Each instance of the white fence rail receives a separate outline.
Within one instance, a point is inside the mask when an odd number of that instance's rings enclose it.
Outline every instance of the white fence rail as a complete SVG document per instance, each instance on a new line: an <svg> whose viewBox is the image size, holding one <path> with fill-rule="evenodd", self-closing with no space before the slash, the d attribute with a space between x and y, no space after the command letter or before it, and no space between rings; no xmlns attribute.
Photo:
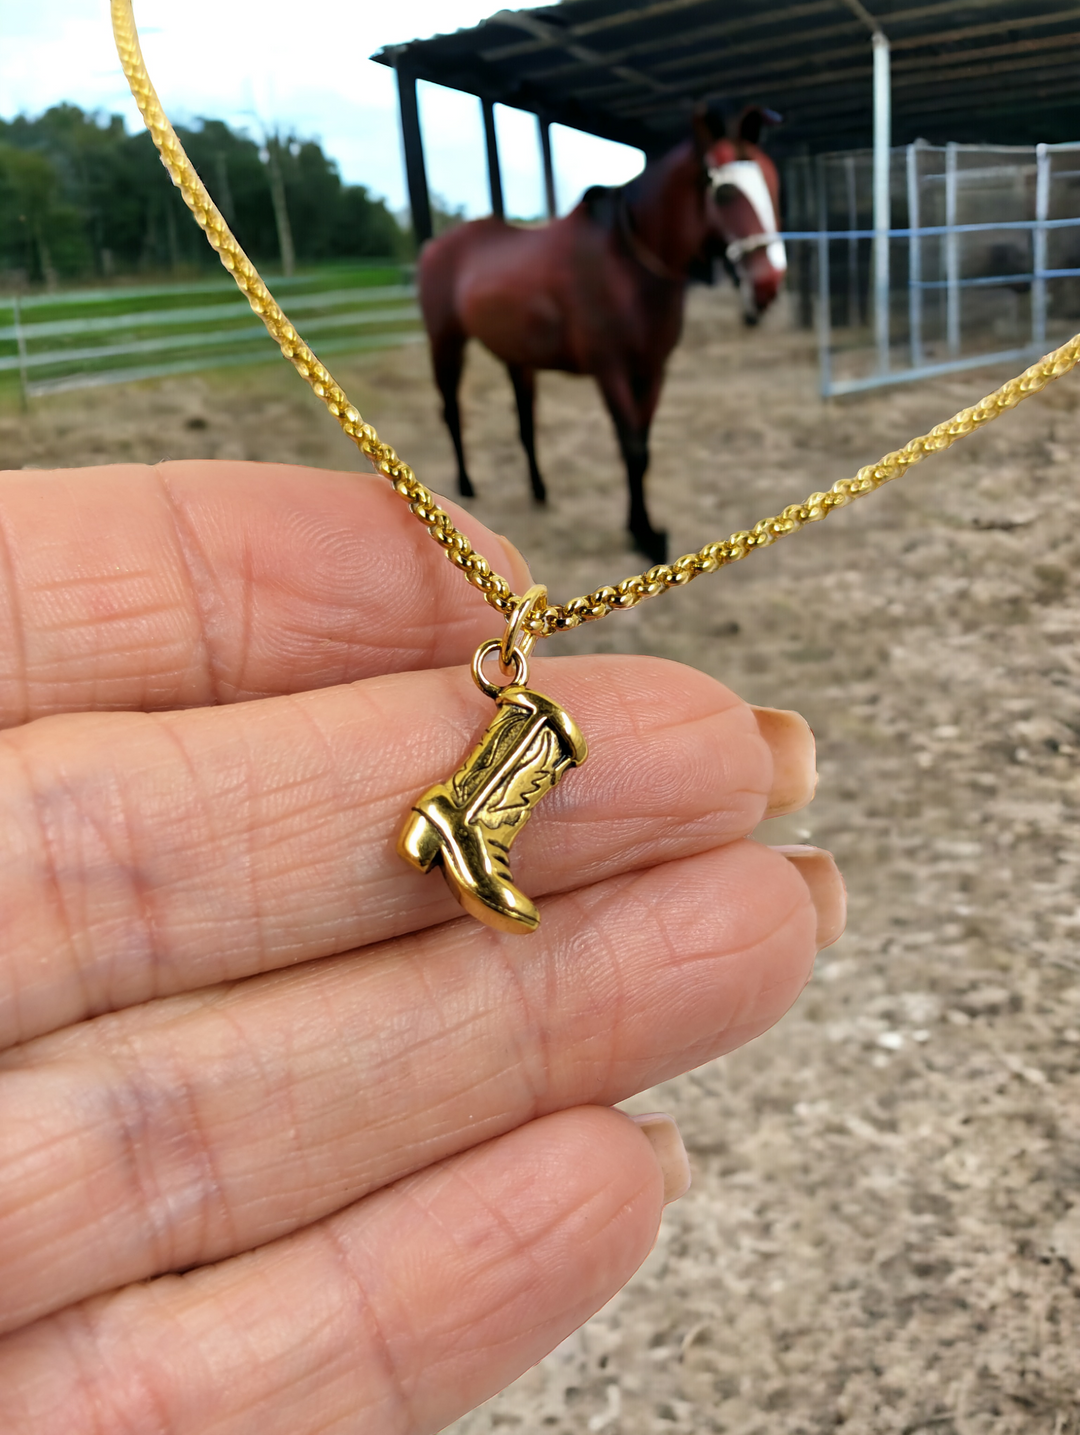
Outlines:
<svg viewBox="0 0 1080 1435"><path fill-rule="evenodd" d="M23 401L68 391L210 369L273 361L278 349L234 287L220 282L27 296L0 296L0 376L17 375ZM370 268L345 271L329 270L275 282L275 288L289 288L286 306L291 314L304 315L303 333L321 353L357 351L416 341L421 336L414 290L404 271L387 266L386 276L399 282L377 283L379 272Z"/></svg>

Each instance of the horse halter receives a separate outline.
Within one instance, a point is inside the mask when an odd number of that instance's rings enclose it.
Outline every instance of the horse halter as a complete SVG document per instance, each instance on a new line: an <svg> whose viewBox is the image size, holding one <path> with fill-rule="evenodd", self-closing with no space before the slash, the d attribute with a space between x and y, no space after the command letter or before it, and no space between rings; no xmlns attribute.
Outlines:
<svg viewBox="0 0 1080 1435"><path fill-rule="evenodd" d="M775 243L782 243L781 235L774 231L764 232L731 242L726 247L725 252L727 257L732 264L736 264L747 254L761 248L767 248Z"/></svg>
<svg viewBox="0 0 1080 1435"><path fill-rule="evenodd" d="M733 190L743 195L764 227L762 232L731 241L726 248L726 256L731 265L736 265L747 255L759 249L776 247L768 257L774 268L783 274L787 268L786 252L777 229L773 202L763 172L756 161L743 159L730 161L707 168L708 178L714 197L723 189Z"/></svg>

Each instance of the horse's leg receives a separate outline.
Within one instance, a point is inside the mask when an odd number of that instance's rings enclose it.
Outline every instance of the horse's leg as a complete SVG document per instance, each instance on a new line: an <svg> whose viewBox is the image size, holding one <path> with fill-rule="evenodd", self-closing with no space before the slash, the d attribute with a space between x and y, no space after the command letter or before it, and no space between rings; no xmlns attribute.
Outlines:
<svg viewBox="0 0 1080 1435"><path fill-rule="evenodd" d="M458 395L464 360L465 336L458 331L442 335L432 342L432 356L435 379L443 399L443 415L453 443L458 465L458 485L460 497L474 497L475 490L466 469Z"/></svg>
<svg viewBox="0 0 1080 1435"><path fill-rule="evenodd" d="M518 412L520 437L527 456L531 483L534 499L539 505L547 501L546 489L537 464L535 449L534 411L535 401L535 371L518 364L508 364L507 368L513 385Z"/></svg>
<svg viewBox="0 0 1080 1435"><path fill-rule="evenodd" d="M623 372L597 375L605 402L612 419L627 473L629 492L628 527L636 547L654 564L666 562L668 545L667 533L653 528L645 501L644 482L649 463L649 429L659 390L659 381L655 385L655 392L639 398L628 375Z"/></svg>

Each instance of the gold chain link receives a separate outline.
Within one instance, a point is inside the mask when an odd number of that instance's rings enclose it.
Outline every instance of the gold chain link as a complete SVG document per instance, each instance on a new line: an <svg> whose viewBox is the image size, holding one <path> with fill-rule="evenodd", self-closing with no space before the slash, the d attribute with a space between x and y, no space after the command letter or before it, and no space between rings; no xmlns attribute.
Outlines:
<svg viewBox="0 0 1080 1435"><path fill-rule="evenodd" d="M235 239L188 158L164 112L144 64L130 0L111 0L114 36L124 72L165 168L226 268L287 359L378 472L385 476L450 559L492 607L508 618L515 612L516 598L507 580L493 570L389 444L383 443L296 331ZM536 637L548 636L624 609L739 560L906 473L909 468L984 426L1080 364L1080 333L986 397L849 478L842 480L746 530L589 594L535 611L524 625Z"/></svg>

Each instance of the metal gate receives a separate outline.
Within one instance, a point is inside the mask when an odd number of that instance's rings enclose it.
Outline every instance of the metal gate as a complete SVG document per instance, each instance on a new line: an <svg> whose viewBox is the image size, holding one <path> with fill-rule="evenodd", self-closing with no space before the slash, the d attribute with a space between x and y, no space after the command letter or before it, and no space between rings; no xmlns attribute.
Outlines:
<svg viewBox="0 0 1080 1435"><path fill-rule="evenodd" d="M790 160L785 171L787 210L799 322L817 329L822 395L831 397L998 363L1020 363L1038 356L1076 330L1080 316L1080 143L1015 147L960 145L935 146L921 141L890 151L888 204L891 215L904 219L903 227L889 228L886 253L881 230L874 227L874 163L870 150Z"/></svg>

